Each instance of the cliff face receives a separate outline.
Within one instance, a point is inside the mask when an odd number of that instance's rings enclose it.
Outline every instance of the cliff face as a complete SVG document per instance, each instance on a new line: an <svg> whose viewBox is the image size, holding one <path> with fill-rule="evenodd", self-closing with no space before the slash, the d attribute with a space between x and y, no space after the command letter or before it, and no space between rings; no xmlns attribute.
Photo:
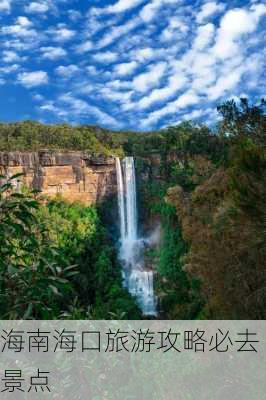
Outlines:
<svg viewBox="0 0 266 400"><path fill-rule="evenodd" d="M111 157L94 156L83 152L59 152L46 150L35 152L0 152L0 174L11 176L18 173L23 173L24 177L18 178L27 186L39 190L46 196L53 197L59 194L66 200L70 202L79 201L87 205L98 203L116 192L116 182L115 159Z"/></svg>
<svg viewBox="0 0 266 400"><path fill-rule="evenodd" d="M160 182L160 181L164 182L168 179L167 175L167 171L166 165L173 163L178 163L181 167L184 162L184 156L181 154L179 154L175 151L170 151L166 154L162 154L158 152L154 151L145 156L141 155L136 157L137 163L137 169L138 175L141 181L146 182Z"/></svg>

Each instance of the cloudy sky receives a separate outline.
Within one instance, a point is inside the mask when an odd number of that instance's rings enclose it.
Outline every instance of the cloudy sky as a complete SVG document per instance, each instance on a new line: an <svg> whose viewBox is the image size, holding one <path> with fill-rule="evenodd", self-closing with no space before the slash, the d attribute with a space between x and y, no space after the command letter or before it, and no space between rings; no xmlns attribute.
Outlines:
<svg viewBox="0 0 266 400"><path fill-rule="evenodd" d="M49 123L60 122L95 124L115 129L149 130L191 119L213 123L216 117L215 107L224 100L236 96L245 96L256 101L264 95L265 26L266 2L250 0L211 1L169 0L37 0L32 2L23 0L0 0L0 121L32 119Z"/></svg>

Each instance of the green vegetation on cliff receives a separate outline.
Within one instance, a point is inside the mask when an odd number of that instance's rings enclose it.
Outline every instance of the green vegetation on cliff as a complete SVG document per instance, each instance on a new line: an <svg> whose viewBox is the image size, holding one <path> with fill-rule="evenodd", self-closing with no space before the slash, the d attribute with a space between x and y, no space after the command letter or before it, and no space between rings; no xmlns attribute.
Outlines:
<svg viewBox="0 0 266 400"><path fill-rule="evenodd" d="M212 154L207 154L195 170L193 181L198 183L194 189L189 191L181 185L169 189L166 199L168 203L175 206L182 230L183 237L188 245L188 251L183 260L185 271L192 277L197 277L201 281L202 294L205 300L205 305L201 314L202 318L264 319L266 302L266 273L265 269L266 247L266 207L265 203L266 195L266 130L264 109L265 103L261 103L260 107L249 107L246 101L242 100L239 107L233 102L229 102L218 108L223 118L220 126L219 139L225 146L219 162L215 164L212 158Z"/></svg>
<svg viewBox="0 0 266 400"><path fill-rule="evenodd" d="M12 179L1 185L0 192L0 310L0 319L18 319L22 318L37 319L53 319L64 318L75 319L92 318L96 319L125 318L138 318L140 314L135 302L122 287L121 273L113 246L107 239L106 231L101 222L95 207L85 207L79 204L70 205L58 200L45 203L39 201L33 194L13 193L11 189Z"/></svg>
<svg viewBox="0 0 266 400"><path fill-rule="evenodd" d="M65 150L82 150L100 154L134 155L137 160L138 198L140 205L142 225L151 227L152 222L160 221L162 233L159 249L146 255L156 268L156 286L164 318L266 318L266 274L265 269L266 247L266 178L266 132L265 101L257 106L251 106L243 98L238 105L232 100L218 107L221 117L217 130L213 132L206 126L193 124L188 122L156 132L144 133L114 132L93 127L48 126L33 122L26 122L0 125L0 151L35 150L46 148ZM31 195L11 193L9 183L1 185L0 198L0 318L138 318L140 314L133 300L124 290L121 283L120 268L116 260L116 253L95 207L87 208L77 204L68 205L60 201L41 203Z"/></svg>
<svg viewBox="0 0 266 400"><path fill-rule="evenodd" d="M135 154L140 155L141 159L138 164L144 176L139 183L141 209L146 211L143 220L161 220L163 235L159 253L154 255L154 263L157 267L156 281L164 316L168 318L265 318L266 294L266 275L265 271L266 241L265 233L266 229L266 183L265 178L266 138L264 102L257 106L249 106L246 100L241 100L239 107L232 100L218 108L222 117L218 130L215 135L205 127L188 124L169 128L161 133L161 141L158 134L151 134L147 139L138 137L137 141L131 144ZM155 161L151 167L150 158L154 153ZM167 208L164 199L172 206Z"/></svg>
<svg viewBox="0 0 266 400"><path fill-rule="evenodd" d="M82 150L97 154L109 155L113 153L121 154L122 150L120 137L110 131L101 128L90 126L81 126L73 127L67 124L57 125L47 125L32 121L24 121L20 122L7 124L0 124L0 151L37 151L41 149L68 150Z"/></svg>

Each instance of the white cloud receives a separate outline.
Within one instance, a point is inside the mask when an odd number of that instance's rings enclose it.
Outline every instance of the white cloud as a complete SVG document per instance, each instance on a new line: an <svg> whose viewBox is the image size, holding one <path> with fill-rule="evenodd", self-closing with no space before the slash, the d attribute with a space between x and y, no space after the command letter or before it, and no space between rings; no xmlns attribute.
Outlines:
<svg viewBox="0 0 266 400"><path fill-rule="evenodd" d="M107 86L113 89L118 90L125 89L123 90L130 89L132 85L130 81L122 81L118 79L110 81L106 84Z"/></svg>
<svg viewBox="0 0 266 400"><path fill-rule="evenodd" d="M214 1L213 1L205 3L202 7L201 10L197 16L197 22L200 23L204 22L209 17L221 12L224 11L225 7L225 4L221 3L219 4Z"/></svg>
<svg viewBox="0 0 266 400"><path fill-rule="evenodd" d="M195 40L193 44L193 48L198 51L202 51L203 50L207 47L209 47L214 37L215 30L215 26L213 24L209 23L208 24L200 26L199 27L197 31L197 35Z"/></svg>
<svg viewBox="0 0 266 400"><path fill-rule="evenodd" d="M190 90L190 91L184 93L175 100L166 104L166 105L158 110L154 111L148 115L148 117L142 121L142 128L146 128L155 124L162 118L170 114L178 113L179 110L192 105L197 104L200 100L199 96L194 92Z"/></svg>
<svg viewBox="0 0 266 400"><path fill-rule="evenodd" d="M18 64L11 64L13 65L8 65L4 67L1 67L0 69L0 73L4 74L8 74L18 71L20 67Z"/></svg>
<svg viewBox="0 0 266 400"><path fill-rule="evenodd" d="M69 65L67 66L58 66L55 71L56 71L57 74L65 78L69 78L75 76L75 74L79 73L80 70L78 66L74 65Z"/></svg>
<svg viewBox="0 0 266 400"><path fill-rule="evenodd" d="M221 21L217 36L216 43L213 50L216 55L221 58L225 58L230 57L238 53L239 47L237 42L243 35L251 33L255 31L260 18L266 11L266 6L265 9L257 9L252 11L248 11L244 9L233 9L227 12L223 17Z"/></svg>
<svg viewBox="0 0 266 400"><path fill-rule="evenodd" d="M106 52L98 53L94 55L93 56L94 60L95 60L100 63L111 63L117 60L119 54L109 51Z"/></svg>
<svg viewBox="0 0 266 400"><path fill-rule="evenodd" d="M233 58L225 63L219 66L217 73L217 78L208 88L206 85L205 92L209 101L215 101L223 97L228 96L236 91L239 85L244 74L250 70L251 64L253 67L256 63L256 60L252 60L250 65L249 62L250 61L244 62L244 54L239 54L238 56ZM242 92L243 85L241 89Z"/></svg>
<svg viewBox="0 0 266 400"><path fill-rule="evenodd" d="M7 63L11 63L15 62L20 61L21 58L20 58L16 52L9 50L4 50L3 53L2 57L3 61Z"/></svg>
<svg viewBox="0 0 266 400"><path fill-rule="evenodd" d="M184 86L187 82L187 78L185 76L179 75L181 76L171 76L166 86L158 89L153 90L149 95L149 96L144 97L139 101L137 106L141 109L145 109L149 107L153 104L157 102L163 102L168 99L172 96L179 90L184 87Z"/></svg>
<svg viewBox="0 0 266 400"><path fill-rule="evenodd" d="M17 7L12 18L6 18L0 29L2 57L1 74L17 74L19 83L26 82L25 70L19 64L26 59L30 59L37 69L45 71L47 60L60 62L48 63L58 78L67 80L69 93L66 98L61 96L64 92L63 85L55 85L53 96L57 100L40 99L41 111L51 112L69 121L96 121L117 126L117 121L111 115L119 114L119 119L125 119L128 127L141 126L146 127L161 126L174 121L205 116L203 109L213 110L217 103L230 96L249 91L262 93L261 81L263 73L264 54L262 49L263 31L258 29L260 20L266 12L266 6L260 1L249 1L244 5L239 2L226 2L222 0L202 0L194 4L181 0L111 0L107 2L94 1L103 7L89 7L88 13L83 15L68 4L68 0L32 0L26 1L14 0L13 5ZM0 10L8 12L11 1L0 0ZM27 87L34 87L35 83L28 78ZM50 10L53 14L51 20L44 14ZM131 9L130 16L120 15ZM19 14L24 9L28 14ZM101 104L102 109L94 105Z"/></svg>
<svg viewBox="0 0 266 400"><path fill-rule="evenodd" d="M36 36L36 31L32 28L32 24L30 20L26 17L24 16L20 16L16 19L16 23L14 25L4 26L3 26L1 30L3 34L10 35L18 37L28 38Z"/></svg>
<svg viewBox="0 0 266 400"><path fill-rule="evenodd" d="M109 87L105 87L101 89L100 92L104 97L112 101L115 101L123 104L129 102L133 93L133 91L125 91L127 92L116 91L112 89Z"/></svg>
<svg viewBox="0 0 266 400"><path fill-rule="evenodd" d="M266 5L261 3L257 4L253 4L250 9L252 10L254 15L256 19L260 19L262 16L266 14Z"/></svg>
<svg viewBox="0 0 266 400"><path fill-rule="evenodd" d="M180 17L174 17L170 19L169 24L162 32L160 36L160 40L164 42L166 41L170 41L182 38L188 31L189 27L184 23Z"/></svg>
<svg viewBox="0 0 266 400"><path fill-rule="evenodd" d="M67 119L68 115L67 111L57 106L56 106L54 101L47 101L43 103L39 108L40 111L49 112L53 113L54 114L58 117L65 119Z"/></svg>
<svg viewBox="0 0 266 400"><path fill-rule="evenodd" d="M24 8L27 13L44 13L48 11L49 9L49 7L47 3L45 2L32 2Z"/></svg>
<svg viewBox="0 0 266 400"><path fill-rule="evenodd" d="M249 12L244 9L234 9L227 12L224 16L221 21L220 28L220 33L226 35L230 38L234 38L246 33L254 31L256 27L257 20L252 13Z"/></svg>
<svg viewBox="0 0 266 400"><path fill-rule="evenodd" d="M185 75L174 75L170 76L167 83L163 87L152 90L148 95L143 97L139 100L134 102L128 102L123 105L123 109L127 111L130 110L135 109L143 110L147 109L156 103L160 102L164 102L175 95L175 94L187 84L188 80Z"/></svg>
<svg viewBox="0 0 266 400"><path fill-rule="evenodd" d="M31 26L32 24L31 22L27 17L23 16L19 16L17 19L17 23L22 26L27 27Z"/></svg>
<svg viewBox="0 0 266 400"><path fill-rule="evenodd" d="M90 65L86 67L87 72L91 75L97 75L97 70L95 66L94 65Z"/></svg>
<svg viewBox="0 0 266 400"><path fill-rule="evenodd" d="M127 34L138 26L140 22L138 18L136 17L122 25L113 27L113 28L108 30L108 31L96 45L99 48L103 48L108 46L125 34Z"/></svg>
<svg viewBox="0 0 266 400"><path fill-rule="evenodd" d="M207 110L201 109L197 109L199 110L195 110L190 113L187 113L182 116L182 119L185 120L192 120L197 119L201 117L207 113Z"/></svg>
<svg viewBox="0 0 266 400"><path fill-rule="evenodd" d="M11 8L11 0L0 0L0 11L3 12L10 12Z"/></svg>
<svg viewBox="0 0 266 400"><path fill-rule="evenodd" d="M56 29L51 30L50 32L54 40L58 42L65 42L71 40L76 34L77 33L73 30L69 29L63 25L61 26L60 26Z"/></svg>
<svg viewBox="0 0 266 400"><path fill-rule="evenodd" d="M59 47L55 47L50 46L46 47L41 47L42 57L46 59L53 60L55 60L66 56L67 55L66 51L63 48Z"/></svg>
<svg viewBox="0 0 266 400"><path fill-rule="evenodd" d="M155 54L155 51L151 48L147 47L145 48L137 49L134 53L135 58L140 62L147 61L153 58Z"/></svg>
<svg viewBox="0 0 266 400"><path fill-rule="evenodd" d="M44 100L44 96L38 93L37 93L32 96L34 100L39 101L37 102L42 101Z"/></svg>
<svg viewBox="0 0 266 400"><path fill-rule="evenodd" d="M68 13L69 18L73 21L75 22L76 21L82 18L82 14L78 11L73 9L71 9L67 11Z"/></svg>
<svg viewBox="0 0 266 400"><path fill-rule="evenodd" d="M218 79L214 86L210 87L208 91L207 92L209 100L216 100L222 96L228 91L234 89L239 82L240 82L242 75L244 72L244 68L238 68L234 70L232 70L227 74L218 78Z"/></svg>
<svg viewBox="0 0 266 400"><path fill-rule="evenodd" d="M120 76L125 76L130 74L133 73L138 66L138 64L136 61L132 61L130 62L118 64L116 65L114 70L115 74L119 75Z"/></svg>
<svg viewBox="0 0 266 400"><path fill-rule="evenodd" d="M88 114L95 116L98 120L100 124L105 125L114 126L118 126L119 124L117 120L111 116L101 110L97 107L89 104L85 101L81 99L79 99L68 93L59 97L59 102L66 104L70 106L70 114L74 113L76 117L77 116L88 116Z"/></svg>
<svg viewBox="0 0 266 400"><path fill-rule="evenodd" d="M140 16L146 23L151 22L151 21L155 16L157 12L160 7L160 0L154 0L150 2L141 10L140 15Z"/></svg>
<svg viewBox="0 0 266 400"><path fill-rule="evenodd" d="M116 40L126 34L133 30L140 25L144 23L149 22L153 19L161 7L165 5L172 4L177 5L182 0L152 0L152 2L144 6L138 14L138 15L132 18L125 23L118 26L115 26L106 33L103 37L97 44L97 48L102 48L108 46ZM137 2L140 3L144 2L144 0L121 0L113 5L105 8L93 8L90 13L92 19L100 15L106 11L109 12L121 12L136 6ZM97 29L98 30L105 27L104 23L100 25ZM150 14L149 7L153 8L152 9L152 17ZM118 10L116 11L110 11L112 10Z"/></svg>
<svg viewBox="0 0 266 400"><path fill-rule="evenodd" d="M160 63L153 65L149 67L147 72L142 73L134 78L132 84L132 86L136 91L141 92L145 92L152 88L153 87L158 86L160 80L164 74L166 70L167 66L167 62L160 62Z"/></svg>
<svg viewBox="0 0 266 400"><path fill-rule="evenodd" d="M124 12L136 7L145 1L143 0L119 0L114 4L107 7L103 9L101 9L101 11L105 11L111 13L119 13Z"/></svg>
<svg viewBox="0 0 266 400"><path fill-rule="evenodd" d="M180 3L180 0L153 0L149 2L148 3L140 12L140 17L147 23L151 22L157 15L159 10L163 7L167 5L171 5L172 4L176 5Z"/></svg>
<svg viewBox="0 0 266 400"><path fill-rule="evenodd" d="M47 72L43 71L35 71L31 72L25 72L19 73L17 78L18 82L27 88L30 88L46 84L48 83L48 77Z"/></svg>
<svg viewBox="0 0 266 400"><path fill-rule="evenodd" d="M92 50L93 48L93 43L89 40L86 41L81 44L77 46L76 47L76 51L78 54L82 54Z"/></svg>

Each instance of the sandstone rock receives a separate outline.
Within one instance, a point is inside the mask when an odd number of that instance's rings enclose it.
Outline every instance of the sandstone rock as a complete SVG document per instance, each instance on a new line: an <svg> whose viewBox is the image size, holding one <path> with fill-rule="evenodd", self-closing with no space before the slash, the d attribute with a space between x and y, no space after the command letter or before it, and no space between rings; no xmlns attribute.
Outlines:
<svg viewBox="0 0 266 400"><path fill-rule="evenodd" d="M25 174L21 179L24 184L30 188L36 189L40 191L46 196L53 197L59 194L66 200L71 202L75 201L79 201L87 205L98 203L116 192L116 178L115 159L112 157L107 157L100 155L93 155L82 152L58 152L50 150L42 150L38 152L0 152L0 173L10 176L19 173Z"/></svg>

